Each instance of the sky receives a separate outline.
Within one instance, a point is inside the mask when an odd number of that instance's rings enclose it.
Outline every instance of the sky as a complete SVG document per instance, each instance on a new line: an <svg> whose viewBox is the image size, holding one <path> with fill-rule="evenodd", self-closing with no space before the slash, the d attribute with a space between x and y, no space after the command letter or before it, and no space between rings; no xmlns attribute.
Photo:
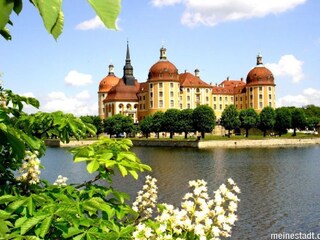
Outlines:
<svg viewBox="0 0 320 240"><path fill-rule="evenodd" d="M57 41L46 32L38 12L28 1L24 1L23 10L19 16L12 15L13 27L9 27L13 38L10 42L0 38L0 70L3 87L22 95L35 97L41 102L40 110L48 112L60 110L78 115L98 115L98 91L99 83L108 73L108 65L113 63L117 77L122 77L125 61L127 40L129 42L131 61L136 79L140 82L146 82L150 67L159 60L161 46L166 47L168 60L175 64L181 74L186 70L192 73L198 67L202 81L209 83L220 83L228 77L233 80L246 79L247 74L256 64L256 56L261 52L264 65L272 71L275 77L276 89L276 107L291 106L301 107L311 104L320 106L320 33L320 1L316 0L165 0L122 0L122 9L117 21L118 31L105 29L86 0L69 0L63 2L63 10L65 17L64 31ZM35 110L25 108L30 112Z"/></svg>

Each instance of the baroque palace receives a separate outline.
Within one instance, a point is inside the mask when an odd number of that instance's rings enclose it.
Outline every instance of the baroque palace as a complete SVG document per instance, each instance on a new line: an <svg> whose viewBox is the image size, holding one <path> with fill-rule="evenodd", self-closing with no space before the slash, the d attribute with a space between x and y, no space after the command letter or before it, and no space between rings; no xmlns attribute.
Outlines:
<svg viewBox="0 0 320 240"><path fill-rule="evenodd" d="M195 108L200 105L207 105L213 108L213 109L218 120L224 110L229 104L234 104L238 110L252 108L259 112L265 107L268 106L275 108L275 88L274 77L271 71L264 66L262 60L260 53L257 57L256 66L250 70L245 81L241 78L240 80L231 80L228 78L219 84L213 85L204 82L200 77L198 68L192 73L187 72L179 73L175 65L168 60L166 54L166 50L163 46L160 50L160 59L150 68L146 82L140 83L135 78L133 74L133 69L130 56L129 45L127 45L125 64L123 68L123 77L119 78L114 75L114 65L109 65L109 72L107 76L100 81L98 96L98 112L101 119L107 118L117 114L121 114L132 117L134 122L138 122L148 115L151 115L158 111L165 111L172 108L179 109Z"/></svg>

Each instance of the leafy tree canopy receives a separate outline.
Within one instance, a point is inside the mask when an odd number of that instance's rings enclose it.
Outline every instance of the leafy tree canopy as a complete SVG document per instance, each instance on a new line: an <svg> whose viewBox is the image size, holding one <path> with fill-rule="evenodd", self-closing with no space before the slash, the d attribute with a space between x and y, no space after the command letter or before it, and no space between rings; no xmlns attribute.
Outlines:
<svg viewBox="0 0 320 240"><path fill-rule="evenodd" d="M49 34L50 34L56 39L59 37L63 30L64 22L64 15L62 10L62 6L63 0L29 0L35 7L38 11L43 21L45 27ZM87 0L88 2L102 21L106 27L112 29L116 29L116 20L120 12L121 6L121 0ZM23 8L23 0L0 0L0 33L5 39L10 40L11 36L7 25L13 25L13 23L10 18L10 17L13 12L18 15L19 15Z"/></svg>
<svg viewBox="0 0 320 240"><path fill-rule="evenodd" d="M206 132L210 132L214 129L216 121L216 118L214 112L212 108L206 105L200 105L193 110L193 116L192 114L193 119L194 129L197 131L201 132L201 135L203 139L204 137Z"/></svg>
<svg viewBox="0 0 320 240"><path fill-rule="evenodd" d="M228 130L228 136L230 136L230 131L240 126L239 113L235 105L228 105L224 110L221 117L221 124L224 128Z"/></svg>

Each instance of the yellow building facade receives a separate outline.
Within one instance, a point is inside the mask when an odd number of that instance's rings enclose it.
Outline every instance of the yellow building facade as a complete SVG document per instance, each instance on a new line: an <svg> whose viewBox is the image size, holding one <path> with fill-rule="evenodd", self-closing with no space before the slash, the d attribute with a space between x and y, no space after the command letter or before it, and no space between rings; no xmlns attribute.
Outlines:
<svg viewBox="0 0 320 240"><path fill-rule="evenodd" d="M241 78L240 80L231 80L228 78L219 84L213 85L207 83L200 78L200 72L197 68L193 73L185 72L179 74L178 70L175 65L167 59L166 50L163 46L160 50L160 59L154 64L150 68L146 82L139 83L133 76L133 70L130 57L129 46L127 45L126 63L124 67L124 74L122 78L118 78L114 75L113 66L109 66L109 74L101 80L98 93L99 109L99 116L103 119L118 114L122 114L133 118L134 122L138 122L147 116L152 115L158 111L166 112L169 109L193 109L200 105L209 105L214 111L218 120L221 116L223 111L229 104L234 104L238 110L252 108L259 112L265 107L268 106L275 108L275 88L274 77L270 70L263 65L261 55L257 55L257 63L255 67L250 70L245 81ZM213 82L211 78L209 82Z"/></svg>

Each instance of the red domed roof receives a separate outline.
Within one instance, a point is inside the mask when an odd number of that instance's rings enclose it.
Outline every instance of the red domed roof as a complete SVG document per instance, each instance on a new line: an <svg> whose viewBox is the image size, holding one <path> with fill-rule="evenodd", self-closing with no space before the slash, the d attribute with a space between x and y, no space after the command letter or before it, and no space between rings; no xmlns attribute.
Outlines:
<svg viewBox="0 0 320 240"><path fill-rule="evenodd" d="M248 73L246 81L247 85L274 85L274 77L271 71L265 67L263 66L258 66L254 68Z"/></svg>
<svg viewBox="0 0 320 240"><path fill-rule="evenodd" d="M106 93L110 91L111 88L118 84L120 79L118 78L113 74L110 74L108 75L100 81L99 88L99 90L100 94L102 92Z"/></svg>
<svg viewBox="0 0 320 240"><path fill-rule="evenodd" d="M162 47L160 50L160 60L156 63L150 68L148 77L148 81L179 81L178 70L174 64L167 60L166 53L166 49Z"/></svg>
<svg viewBox="0 0 320 240"><path fill-rule="evenodd" d="M263 65L262 60L262 56L259 54L257 57L257 66L255 67L248 73L246 81L247 85L275 85L274 82L274 77L271 71Z"/></svg>

